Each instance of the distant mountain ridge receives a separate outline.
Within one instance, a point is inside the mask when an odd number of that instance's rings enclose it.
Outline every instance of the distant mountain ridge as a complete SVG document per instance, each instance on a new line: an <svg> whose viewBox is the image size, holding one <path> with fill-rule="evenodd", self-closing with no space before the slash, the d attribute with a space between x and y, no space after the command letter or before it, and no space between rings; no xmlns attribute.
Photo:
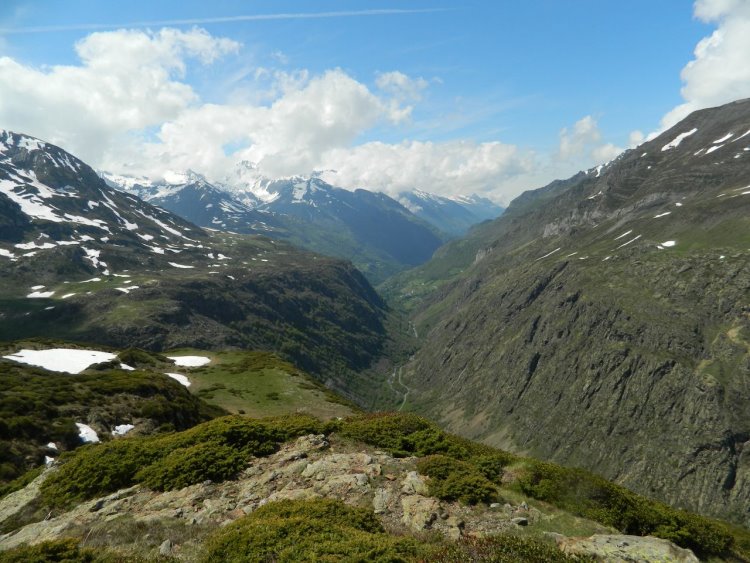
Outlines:
<svg viewBox="0 0 750 563"><path fill-rule="evenodd" d="M136 195L204 227L243 233L260 233L326 254L350 260L376 284L398 271L421 264L430 258L435 250L451 237L463 233L471 226L503 211L490 201L476 196L451 199L419 192L403 195L400 202L382 193L360 189L351 191L332 186L316 176L308 177L297 176L274 180L261 177L250 163L242 162L224 182L211 183L194 171L170 175L162 181L126 177L100 172L109 185Z"/></svg>
<svg viewBox="0 0 750 563"><path fill-rule="evenodd" d="M454 237L463 235L473 226L486 220L495 219L503 213L504 209L488 199L476 195L445 197L418 190L408 192L402 192L399 196L398 200L416 215Z"/></svg>

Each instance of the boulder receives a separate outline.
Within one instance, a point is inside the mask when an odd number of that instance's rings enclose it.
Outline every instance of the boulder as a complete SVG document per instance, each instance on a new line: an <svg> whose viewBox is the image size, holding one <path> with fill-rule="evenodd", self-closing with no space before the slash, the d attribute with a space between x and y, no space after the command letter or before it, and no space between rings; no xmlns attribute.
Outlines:
<svg viewBox="0 0 750 563"><path fill-rule="evenodd" d="M594 535L587 538L573 538L565 537L557 538L558 547L565 553L572 555L591 555L607 562L616 563L639 563L643 562L668 563L699 563L699 559L690 550L681 548L666 540L649 536L644 537L624 535Z"/></svg>

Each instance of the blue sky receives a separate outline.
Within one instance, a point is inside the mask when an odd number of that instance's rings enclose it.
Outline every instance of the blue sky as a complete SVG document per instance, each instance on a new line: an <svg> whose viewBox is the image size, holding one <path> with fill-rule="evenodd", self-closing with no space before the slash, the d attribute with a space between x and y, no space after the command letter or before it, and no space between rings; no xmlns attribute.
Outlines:
<svg viewBox="0 0 750 563"><path fill-rule="evenodd" d="M272 119L276 130L283 115L301 122L299 134L292 127L284 134L294 137L295 155L279 150L289 138L208 134L204 141L222 144L227 161L206 156L198 163L214 178L241 156L266 164L268 174L305 173L304 167L344 168L337 182L348 187L363 185L391 192L422 182L414 187L441 192L482 191L504 201L523 189L594 164L631 145L638 135L658 131L666 115L689 100L682 93L681 72L694 57L695 45L729 22L745 19L743 1L701 0L694 6L685 0L531 0L522 2L494 1L311 2L185 1L174 2L4 1L0 7L0 56L5 57L6 83L0 67L0 128L19 128L70 147L96 165L133 171L159 174L159 167L184 167L186 159L165 157L193 152L166 140L170 122L185 135L201 106L204 118L213 106L244 108L249 130L258 122L258 109L303 99L347 108L331 119L346 119L346 111L367 112L375 104L372 116L332 139L311 128L292 110ZM130 28L153 39L163 27L190 34L198 28L213 39L231 39L231 45L214 45L210 63L180 51L177 67L160 60L173 88L175 82L192 90L180 107L131 122L106 123L77 140L75 123L43 124L43 117L66 109L39 93L38 113L3 107L3 90L28 100L37 94L16 84L42 80L56 67L85 67L73 46L91 36ZM383 159L397 169L399 153L409 160L410 175L399 178L374 171L360 161ZM319 14L314 18L242 19L250 16L282 14ZM313 94L316 78L321 90L341 88L341 100ZM161 162L134 162L134 154L158 154ZM101 80L119 63L110 60L100 66ZM71 99L71 112L82 111L86 101ZM481 162L491 158L506 159L500 168ZM360 86L377 99L363 102ZM122 98L119 107L146 102ZM324 15L333 12L362 12L347 16ZM310 149L298 139L324 147ZM342 93L350 88L357 104ZM199 23L177 24L174 20L193 20ZM570 151L560 148L566 135ZM464 177L456 170L474 168ZM237 17L237 21L209 21Z"/></svg>

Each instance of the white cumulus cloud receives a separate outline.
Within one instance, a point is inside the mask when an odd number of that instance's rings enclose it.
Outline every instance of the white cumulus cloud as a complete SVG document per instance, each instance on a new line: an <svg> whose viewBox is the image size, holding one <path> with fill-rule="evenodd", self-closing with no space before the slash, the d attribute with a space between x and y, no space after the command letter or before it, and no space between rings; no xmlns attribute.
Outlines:
<svg viewBox="0 0 750 563"><path fill-rule="evenodd" d="M557 160L578 162L585 166L587 164L598 164L612 160L624 150L611 143L600 144L602 140L602 135L597 122L590 114L577 121L571 128L563 128L560 132L560 141Z"/></svg>
<svg viewBox="0 0 750 563"><path fill-rule="evenodd" d="M218 39L201 30L184 32L166 28L157 33L122 31L91 34L74 46L82 64L75 66L54 66L50 68L34 68L20 63L9 57L0 57L0 123L2 127L28 133L62 145L67 149L94 163L101 162L108 150L112 150L126 133L152 127L179 116L187 108L199 100L191 87L180 80L186 71L186 59L196 59L206 64L223 55L237 50L240 45L227 39Z"/></svg>
<svg viewBox="0 0 750 563"><path fill-rule="evenodd" d="M498 142L477 143L469 141L459 141L439 143L411 141L405 141L398 144L371 142L352 148L332 150L323 155L324 168L334 169L323 174L323 179L331 183L352 189L367 186L393 195L416 188L443 195L486 193L507 201L507 194L501 189L508 180L527 174L534 168L534 158L530 153L522 151L515 146Z"/></svg>
<svg viewBox="0 0 750 563"><path fill-rule="evenodd" d="M695 110L716 106L738 99L750 97L750 39L750 3L746 0L697 0L694 6L695 16L704 22L717 24L717 29L709 36L701 40L694 49L694 58L682 69L681 76L683 84L681 91L684 102L673 109L662 120L662 128L666 129L674 125Z"/></svg>
<svg viewBox="0 0 750 563"><path fill-rule="evenodd" d="M210 64L222 57L240 52L241 45L199 29L188 31L165 29L157 31L127 30L93 33L74 45L80 61L77 65L34 68L7 57L0 57L0 127L22 131L60 145L93 165L113 172L162 176L170 170L194 169L216 180L224 178L239 160L252 161L263 176L276 177L328 169L329 180L346 188L366 187L394 194L406 189L419 188L445 194L477 192L497 194L506 201L511 193L504 186L515 182L514 192L532 167L533 154L502 142L447 141L438 143L407 140L399 143L357 142L369 131L402 123L410 119L414 105L421 101L430 82L395 70L375 75L372 88L338 68L312 75L305 69L283 70L246 65L228 77L225 100L206 104L190 84L189 77L193 64ZM277 52L270 57L289 62Z"/></svg>

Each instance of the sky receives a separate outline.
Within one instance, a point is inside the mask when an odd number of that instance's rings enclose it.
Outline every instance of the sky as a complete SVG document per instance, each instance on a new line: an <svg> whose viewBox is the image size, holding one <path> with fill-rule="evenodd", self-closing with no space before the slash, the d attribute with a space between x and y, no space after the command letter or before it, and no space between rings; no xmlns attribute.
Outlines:
<svg viewBox="0 0 750 563"><path fill-rule="evenodd" d="M698 109L750 96L750 1L746 0L524 0L289 1L192 1L4 0L0 5L0 128L26 133L60 145L96 168L118 173L161 177L169 171L195 170L218 182L230 177L239 161L253 162L257 174L274 177L320 172L330 183L351 189L361 187L394 194L414 188L445 195L479 193L504 204L520 193L607 161Z"/></svg>

